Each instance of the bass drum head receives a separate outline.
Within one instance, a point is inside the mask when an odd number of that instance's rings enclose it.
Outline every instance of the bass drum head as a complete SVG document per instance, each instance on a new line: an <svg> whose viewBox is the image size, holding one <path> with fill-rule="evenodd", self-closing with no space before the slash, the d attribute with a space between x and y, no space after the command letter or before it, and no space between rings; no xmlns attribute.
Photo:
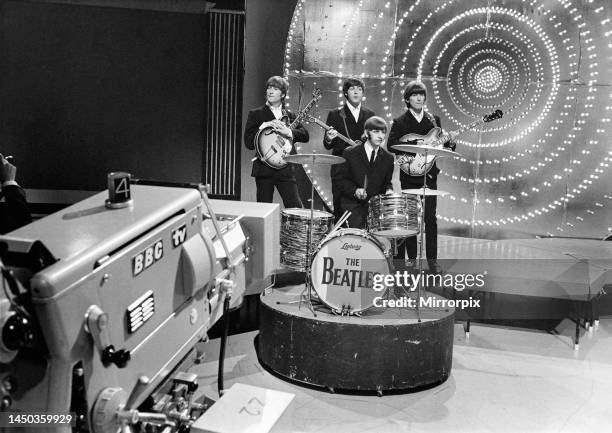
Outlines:
<svg viewBox="0 0 612 433"><path fill-rule="evenodd" d="M383 295L384 290L374 290L373 276L379 274L385 275L389 274L390 267L380 242L365 231L354 229L344 229L337 232L322 242L314 256L311 268L311 280L314 288L321 300L333 310L338 311L346 310L353 313L361 312L373 306L374 298Z"/></svg>

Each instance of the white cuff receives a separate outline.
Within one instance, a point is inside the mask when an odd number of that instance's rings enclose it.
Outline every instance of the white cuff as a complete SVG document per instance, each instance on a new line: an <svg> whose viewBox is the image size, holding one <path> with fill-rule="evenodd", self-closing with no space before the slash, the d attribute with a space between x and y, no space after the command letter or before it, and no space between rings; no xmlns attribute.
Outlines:
<svg viewBox="0 0 612 433"><path fill-rule="evenodd" d="M2 183L2 187L5 187L10 185L19 186L17 182L13 180L9 180Z"/></svg>

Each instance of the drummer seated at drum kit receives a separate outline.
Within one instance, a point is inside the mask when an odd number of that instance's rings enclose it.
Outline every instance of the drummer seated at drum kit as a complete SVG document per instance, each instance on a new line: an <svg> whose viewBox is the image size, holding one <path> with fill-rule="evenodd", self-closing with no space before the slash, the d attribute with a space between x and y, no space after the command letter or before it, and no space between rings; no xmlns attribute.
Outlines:
<svg viewBox="0 0 612 433"><path fill-rule="evenodd" d="M351 228L365 229L368 212L368 201L371 197L381 194L392 193L392 177L394 166L394 156L381 146L385 142L387 130L387 124L383 118L376 116L368 118L364 125L363 144L345 149L342 155L346 161L340 165L333 178L341 194L340 204L343 212L348 211L352 212L347 222Z"/></svg>

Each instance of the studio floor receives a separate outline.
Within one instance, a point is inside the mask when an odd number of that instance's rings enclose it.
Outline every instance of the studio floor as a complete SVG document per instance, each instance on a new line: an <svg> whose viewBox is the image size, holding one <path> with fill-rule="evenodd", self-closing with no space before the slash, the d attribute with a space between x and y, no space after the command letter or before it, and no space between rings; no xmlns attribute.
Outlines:
<svg viewBox="0 0 612 433"><path fill-rule="evenodd" d="M574 352L572 339L575 324L568 320L561 322L552 332L519 328L513 328L473 323L467 340L461 323L455 323L452 375L446 382L434 388L409 394L376 396L334 394L285 382L262 368L257 359L254 343L257 331L229 336L224 369L226 389L237 382L295 394L295 398L272 429L272 433L285 432L471 432L599 432L612 432L612 316L604 316L591 332L583 331L579 350ZM217 378L219 339L214 339L207 346L207 361L192 370L199 375L200 393L217 400Z"/></svg>

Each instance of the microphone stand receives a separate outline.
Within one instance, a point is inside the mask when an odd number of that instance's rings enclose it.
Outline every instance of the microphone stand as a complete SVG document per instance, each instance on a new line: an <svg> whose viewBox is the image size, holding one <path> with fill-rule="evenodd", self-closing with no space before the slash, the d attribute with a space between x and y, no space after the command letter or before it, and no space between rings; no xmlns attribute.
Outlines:
<svg viewBox="0 0 612 433"><path fill-rule="evenodd" d="M417 308L416 306L418 322L421 322L420 306L420 302L422 297L423 291L422 265L423 260L424 226L424 222L426 210L425 209L425 204L427 197L425 194L426 186L427 172L425 172L423 182L423 190L420 196L421 212L421 218L419 226L420 233L419 258L419 264L418 268L419 272L419 281L417 289ZM427 164L428 149L425 149L424 158L425 164Z"/></svg>

